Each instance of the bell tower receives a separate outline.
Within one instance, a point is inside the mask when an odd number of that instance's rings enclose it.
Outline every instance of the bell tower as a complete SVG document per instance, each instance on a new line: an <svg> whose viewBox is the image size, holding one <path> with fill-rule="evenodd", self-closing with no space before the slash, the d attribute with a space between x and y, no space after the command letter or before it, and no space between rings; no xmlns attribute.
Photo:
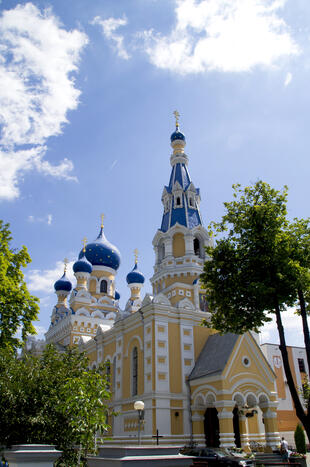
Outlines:
<svg viewBox="0 0 310 467"><path fill-rule="evenodd" d="M179 301L186 299L191 301L197 309L205 309L204 292L200 290L199 277L202 272L205 259L205 251L204 247L210 244L210 239L207 231L203 226L200 211L200 191L191 180L188 169L188 158L184 150L186 143L185 135L179 130L179 113L175 110L176 128L170 137L173 151L170 158L171 172L169 183L163 190L162 196L163 210L162 223L153 240L153 245L155 252L155 259L154 274L151 280L154 295L161 293L165 294L170 301L175 307Z"/></svg>

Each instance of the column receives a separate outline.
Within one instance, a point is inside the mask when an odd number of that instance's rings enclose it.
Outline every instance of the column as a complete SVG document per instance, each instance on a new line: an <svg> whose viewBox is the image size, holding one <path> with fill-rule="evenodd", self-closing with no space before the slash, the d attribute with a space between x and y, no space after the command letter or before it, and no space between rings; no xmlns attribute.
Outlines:
<svg viewBox="0 0 310 467"><path fill-rule="evenodd" d="M250 452L251 451L249 443L248 433L247 420L246 416L239 413L239 423L240 435L241 445L242 449L246 452Z"/></svg>
<svg viewBox="0 0 310 467"><path fill-rule="evenodd" d="M266 406L268 407L264 407L260 406L263 412L263 416L265 428L266 450L266 452L271 452L279 446L280 440L280 436L278 430L276 407Z"/></svg>
<svg viewBox="0 0 310 467"><path fill-rule="evenodd" d="M204 434L204 411L195 411L192 416L193 428L193 434L195 435L199 435Z"/></svg>
<svg viewBox="0 0 310 467"><path fill-rule="evenodd" d="M187 234L183 237L185 237L185 253L188 254L192 255L194 254L193 239L193 235L191 234Z"/></svg>
<svg viewBox="0 0 310 467"><path fill-rule="evenodd" d="M233 424L233 415L232 410L233 412L234 405L229 406L225 404L223 408L218 407L218 404L215 404L217 408L218 412L219 425L220 431L220 447L235 447L235 438Z"/></svg>
<svg viewBox="0 0 310 467"><path fill-rule="evenodd" d="M165 250L165 257L173 256L172 255L172 239L170 237L166 237L164 240Z"/></svg>

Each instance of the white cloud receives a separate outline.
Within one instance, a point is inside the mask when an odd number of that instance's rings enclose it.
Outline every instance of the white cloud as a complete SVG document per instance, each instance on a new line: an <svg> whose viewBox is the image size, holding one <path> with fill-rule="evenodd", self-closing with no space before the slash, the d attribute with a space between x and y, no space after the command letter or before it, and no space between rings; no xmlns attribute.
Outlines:
<svg viewBox="0 0 310 467"><path fill-rule="evenodd" d="M284 85L285 87L289 85L292 80L292 73L290 72L289 71L286 75Z"/></svg>
<svg viewBox="0 0 310 467"><path fill-rule="evenodd" d="M170 34L163 35L152 30L146 30L138 36L143 39L144 49L155 66L182 74L195 73L215 70L223 72L242 72L251 70L256 66L273 66L279 59L300 53L299 49L290 34L289 28L279 14L286 0L176 0L176 23Z"/></svg>
<svg viewBox="0 0 310 467"><path fill-rule="evenodd" d="M52 223L53 218L52 214L47 214L46 216L40 217L36 217L32 215L29 215L27 219L29 223L46 223L47 225L51 225Z"/></svg>
<svg viewBox="0 0 310 467"><path fill-rule="evenodd" d="M107 19L103 20L100 16L96 16L92 21L91 24L96 25L96 24L100 26L102 30L102 34L109 40L113 43L114 48L116 51L118 56L124 59L128 60L130 57L124 46L124 37L116 32L119 28L119 27L127 25L127 17L119 18L115 18L111 17Z"/></svg>
<svg viewBox="0 0 310 467"><path fill-rule="evenodd" d="M46 295L52 293L54 290L54 283L63 275L64 269L64 263L61 261L57 261L56 266L52 269L39 270L39 269L30 270L26 275L27 286L31 292L42 292L46 294ZM75 279L72 271L72 267L75 261L69 261L67 268L67 276L74 286L75 282Z"/></svg>
<svg viewBox="0 0 310 467"><path fill-rule="evenodd" d="M0 198L10 200L19 196L18 183L23 172L33 169L52 176L69 180L77 179L70 174L73 169L73 163L66 158L55 166L43 160L46 150L45 144L48 138L61 133L63 124L67 123L67 111L77 108L80 91L76 89L72 73L77 71L80 54L87 41L87 36L78 30L66 31L49 9L42 12L30 2L10 10L4 10L0 19L0 116L1 136L0 159Z"/></svg>
<svg viewBox="0 0 310 467"><path fill-rule="evenodd" d="M296 308L290 308L287 310L282 312L281 315L285 333L287 345L300 346L304 346L303 336L302 325L301 317L295 314ZM274 343L279 343L279 340L275 316L276 315L272 314L269 316L272 317L272 321L268 322L261 330L260 334L260 338L261 342Z"/></svg>

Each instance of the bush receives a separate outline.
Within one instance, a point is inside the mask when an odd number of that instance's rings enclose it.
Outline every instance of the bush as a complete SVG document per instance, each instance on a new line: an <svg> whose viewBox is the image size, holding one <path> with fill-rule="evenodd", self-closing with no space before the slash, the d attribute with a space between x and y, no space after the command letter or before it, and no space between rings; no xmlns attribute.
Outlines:
<svg viewBox="0 0 310 467"><path fill-rule="evenodd" d="M304 431L301 425L299 424L298 424L295 431L294 436L296 448L297 452L302 454L306 454L306 444Z"/></svg>

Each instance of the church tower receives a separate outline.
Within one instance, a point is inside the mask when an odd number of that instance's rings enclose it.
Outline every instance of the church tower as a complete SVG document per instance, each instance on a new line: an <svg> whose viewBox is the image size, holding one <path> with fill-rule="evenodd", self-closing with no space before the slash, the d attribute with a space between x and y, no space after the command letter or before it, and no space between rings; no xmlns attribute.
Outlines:
<svg viewBox="0 0 310 467"><path fill-rule="evenodd" d="M179 114L175 110L176 128L170 138L173 151L170 158L170 162L172 167L169 184L165 186L162 195L163 213L161 225L153 240L153 245L155 252L155 261L154 274L151 280L154 296L162 292L169 299L172 305L176 305L181 300L187 299L198 309L206 311L206 303L204 294L199 285L199 277L202 272L205 259L205 246L210 244L209 235L203 226L199 207L200 201L200 189L196 188L190 177L188 169L188 158L184 151L186 144L185 135L179 130Z"/></svg>

